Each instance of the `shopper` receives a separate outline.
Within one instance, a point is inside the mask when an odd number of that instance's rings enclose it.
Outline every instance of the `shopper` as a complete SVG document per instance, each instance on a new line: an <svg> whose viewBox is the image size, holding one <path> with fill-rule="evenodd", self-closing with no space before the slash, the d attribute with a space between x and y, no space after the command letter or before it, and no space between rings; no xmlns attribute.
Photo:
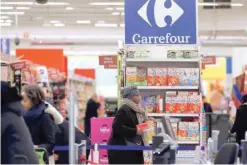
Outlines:
<svg viewBox="0 0 247 165"><path fill-rule="evenodd" d="M205 112L208 113L212 113L213 111L211 104L207 102L206 96L202 96L203 103L204 109Z"/></svg>
<svg viewBox="0 0 247 165"><path fill-rule="evenodd" d="M39 164L38 159L34 149L32 140L28 129L22 117L25 110L24 109L20 102L21 98L18 94L17 89L12 87L6 82L1 81L1 164Z"/></svg>
<svg viewBox="0 0 247 165"><path fill-rule="evenodd" d="M142 123L148 120L146 113L141 109L138 106L138 105L140 101L140 95L138 89L135 87L127 87L122 90L123 99L123 104L118 111L115 117L113 124L113 128L110 139L109 140L109 145L142 145L144 144L142 138L142 131L137 129L137 125ZM108 151L108 156L110 165L111 164L144 164L143 153L142 151Z"/></svg>
<svg viewBox="0 0 247 165"><path fill-rule="evenodd" d="M89 100L87 103L85 118L85 122L84 127L85 125L85 134L89 137L90 137L91 131L91 118L99 116L98 115L98 108L100 107L100 103L98 101L97 96L95 93Z"/></svg>
<svg viewBox="0 0 247 165"><path fill-rule="evenodd" d="M62 124L58 125L61 131L59 135L58 133L56 136L56 145L59 146L68 146L69 144L69 122L66 120L64 120L64 122ZM69 164L69 152L67 151L56 151L55 153L57 156L56 164ZM90 139L83 133L77 128L75 128L75 143L80 144L82 140L86 140L88 146L89 144L90 146ZM86 154L86 158L88 159L89 153L91 151L87 150Z"/></svg>
<svg viewBox="0 0 247 165"><path fill-rule="evenodd" d="M46 149L49 155L50 155L49 159L49 163L54 163L53 154L53 150L55 143L55 135L58 130L58 129L55 124L60 124L63 122L63 118L56 109L46 102L44 101L45 99L45 95L43 91L39 86L35 85L27 85L23 87L22 96L23 97L22 102L23 105L27 111L24 116L25 121L28 127L32 137L33 142L35 146L35 147L42 148Z"/></svg>
<svg viewBox="0 0 247 165"><path fill-rule="evenodd" d="M247 130L247 94L246 94L242 97L241 104L241 105L237 110L235 121L233 126L231 130L231 133L236 133L236 140L238 144L241 144L241 140L245 139L245 133Z"/></svg>
<svg viewBox="0 0 247 165"><path fill-rule="evenodd" d="M212 114L213 112L212 107L210 103L208 103L206 96L202 96L203 106L204 110L206 114L206 118L208 122L208 137L212 137Z"/></svg>

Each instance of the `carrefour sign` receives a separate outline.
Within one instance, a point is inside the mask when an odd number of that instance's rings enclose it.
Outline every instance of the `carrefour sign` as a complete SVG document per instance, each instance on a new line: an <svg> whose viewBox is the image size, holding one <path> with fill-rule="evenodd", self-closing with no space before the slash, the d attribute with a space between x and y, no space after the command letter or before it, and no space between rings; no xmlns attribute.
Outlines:
<svg viewBox="0 0 247 165"><path fill-rule="evenodd" d="M128 44L197 44L197 0L125 0L125 43Z"/></svg>

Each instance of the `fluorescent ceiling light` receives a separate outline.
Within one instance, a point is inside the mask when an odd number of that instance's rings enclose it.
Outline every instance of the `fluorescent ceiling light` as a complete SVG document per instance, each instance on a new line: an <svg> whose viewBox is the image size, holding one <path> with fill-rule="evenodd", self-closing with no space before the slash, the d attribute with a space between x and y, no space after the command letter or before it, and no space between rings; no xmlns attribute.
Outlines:
<svg viewBox="0 0 247 165"><path fill-rule="evenodd" d="M11 10L15 8L12 6L0 6L0 10Z"/></svg>
<svg viewBox="0 0 247 165"><path fill-rule="evenodd" d="M120 24L120 27L125 27L125 24Z"/></svg>
<svg viewBox="0 0 247 165"><path fill-rule="evenodd" d="M109 8L106 8L106 10L110 10L111 11L115 9L111 7L107 7Z"/></svg>
<svg viewBox="0 0 247 165"><path fill-rule="evenodd" d="M101 6L119 6L117 5L121 6L119 5L123 6L124 4L124 2L93 2L91 3L90 4L90 5Z"/></svg>
<svg viewBox="0 0 247 165"><path fill-rule="evenodd" d="M77 20L76 23L79 24L90 24L92 22L89 20Z"/></svg>
<svg viewBox="0 0 247 165"><path fill-rule="evenodd" d="M74 8L72 7L66 7L65 10L74 10Z"/></svg>
<svg viewBox="0 0 247 165"><path fill-rule="evenodd" d="M118 27L118 25L116 24L105 24L97 23L96 22L95 27Z"/></svg>
<svg viewBox="0 0 247 165"><path fill-rule="evenodd" d="M14 21L10 20L5 20L6 23L12 23Z"/></svg>
<svg viewBox="0 0 247 165"><path fill-rule="evenodd" d="M49 22L55 24L55 23L59 23L61 22L57 20L53 20Z"/></svg>
<svg viewBox="0 0 247 165"><path fill-rule="evenodd" d="M48 27L52 25L48 23L44 23L43 26L44 26Z"/></svg>
<svg viewBox="0 0 247 165"><path fill-rule="evenodd" d="M5 19L10 18L8 16L4 16L0 15L0 19Z"/></svg>
<svg viewBox="0 0 247 165"><path fill-rule="evenodd" d="M31 2L1 2L2 5L32 5L35 3Z"/></svg>
<svg viewBox="0 0 247 165"><path fill-rule="evenodd" d="M35 3L35 5L44 5L57 6L64 6L69 4L65 2L48 2L45 4L41 4Z"/></svg>
<svg viewBox="0 0 247 165"><path fill-rule="evenodd" d="M116 10L124 11L123 10L125 9L122 7L117 7Z"/></svg>
<svg viewBox="0 0 247 165"><path fill-rule="evenodd" d="M231 6L237 7L241 7L245 5L241 4L231 4Z"/></svg>
<svg viewBox="0 0 247 165"><path fill-rule="evenodd" d="M5 22L5 21L1 19L0 21L1 23Z"/></svg>
<svg viewBox="0 0 247 165"><path fill-rule="evenodd" d="M1 15L24 15L26 13L24 12L0 12Z"/></svg>
<svg viewBox="0 0 247 165"><path fill-rule="evenodd" d="M62 27L66 25L62 23L61 23L57 23L53 25L56 27Z"/></svg>
<svg viewBox="0 0 247 165"><path fill-rule="evenodd" d="M29 7L16 7L16 9L21 10L29 10L31 8Z"/></svg>
<svg viewBox="0 0 247 165"><path fill-rule="evenodd" d="M216 3L198 3L198 6L218 6L220 4Z"/></svg>
<svg viewBox="0 0 247 165"><path fill-rule="evenodd" d="M126 14L123 12L120 14L123 16Z"/></svg>
<svg viewBox="0 0 247 165"><path fill-rule="evenodd" d="M122 13L118 12L113 12L112 15L120 15Z"/></svg>
<svg viewBox="0 0 247 165"><path fill-rule="evenodd" d="M102 24L106 23L104 22L106 21L100 20L98 21L97 22L97 23Z"/></svg>
<svg viewBox="0 0 247 165"><path fill-rule="evenodd" d="M1 23L0 26L11 26L11 23Z"/></svg>

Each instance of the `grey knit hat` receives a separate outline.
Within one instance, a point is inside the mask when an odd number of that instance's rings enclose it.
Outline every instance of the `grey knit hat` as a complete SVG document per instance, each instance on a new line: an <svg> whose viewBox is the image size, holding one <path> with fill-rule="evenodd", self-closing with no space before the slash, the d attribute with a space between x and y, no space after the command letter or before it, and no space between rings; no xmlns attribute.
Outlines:
<svg viewBox="0 0 247 165"><path fill-rule="evenodd" d="M122 91L122 97L125 98L131 99L131 98L140 94L138 88L134 86L129 86L131 87L125 87Z"/></svg>

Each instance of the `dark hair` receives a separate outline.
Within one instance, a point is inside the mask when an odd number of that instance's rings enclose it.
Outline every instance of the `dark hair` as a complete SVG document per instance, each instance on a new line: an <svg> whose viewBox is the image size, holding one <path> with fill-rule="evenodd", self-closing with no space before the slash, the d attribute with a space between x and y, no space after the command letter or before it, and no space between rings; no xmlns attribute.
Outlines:
<svg viewBox="0 0 247 165"><path fill-rule="evenodd" d="M45 99L45 94L41 87L40 87L37 85L27 85L25 86L24 86L23 90L28 98L29 99L30 99L33 105L33 106L37 106L42 103Z"/></svg>
<svg viewBox="0 0 247 165"><path fill-rule="evenodd" d="M246 103L247 101L247 94L246 94L242 97L241 101L242 103Z"/></svg>

